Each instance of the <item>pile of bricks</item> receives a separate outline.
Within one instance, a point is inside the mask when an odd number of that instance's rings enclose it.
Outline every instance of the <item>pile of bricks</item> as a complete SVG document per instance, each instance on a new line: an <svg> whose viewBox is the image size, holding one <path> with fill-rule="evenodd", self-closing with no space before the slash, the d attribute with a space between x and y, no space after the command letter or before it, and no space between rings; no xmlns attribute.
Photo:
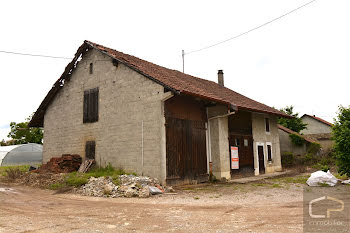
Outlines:
<svg viewBox="0 0 350 233"><path fill-rule="evenodd" d="M61 156L63 157L55 157L50 159L47 163L42 165L41 167L36 170L32 171L34 172L39 173L67 173L71 172L76 171L78 170L82 162L82 157L81 159L80 155L74 154L65 154Z"/></svg>

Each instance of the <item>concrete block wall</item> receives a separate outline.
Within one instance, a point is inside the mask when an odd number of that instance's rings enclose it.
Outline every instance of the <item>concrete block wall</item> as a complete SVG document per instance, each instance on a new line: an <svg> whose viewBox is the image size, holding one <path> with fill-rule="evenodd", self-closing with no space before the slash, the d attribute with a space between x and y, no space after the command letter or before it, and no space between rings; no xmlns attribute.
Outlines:
<svg viewBox="0 0 350 233"><path fill-rule="evenodd" d="M265 167L265 173L271 173L277 171L282 171L281 161L280 146L278 130L277 123L277 117L273 115L264 114L256 113L252 113L252 129L254 144L253 142L254 160L255 175L258 175L259 173L258 157L257 146L258 143L262 143L264 145ZM267 162L267 143L271 143L272 147L272 162ZM265 118L269 118L270 124L270 133L266 132L265 125Z"/></svg>
<svg viewBox="0 0 350 233"><path fill-rule="evenodd" d="M96 140L96 160L98 164L104 166L110 163L114 166L123 168L129 171L151 176L164 181L166 172L165 161L165 133L163 107L163 100L169 97L170 93L164 93L163 87L120 63L116 66L113 65L111 58L96 50L90 50L84 56L73 73L70 80L66 82L64 86L60 91L47 109L44 120L44 135L43 162L47 161L52 157L56 157L66 153L77 154L85 157L85 141ZM99 121L92 123L83 123L83 100L84 90L99 87ZM93 62L93 74L89 73L89 64ZM142 153L144 163L142 167Z"/></svg>
<svg viewBox="0 0 350 233"><path fill-rule="evenodd" d="M210 130L210 140L212 164L212 171L214 176L218 179L224 178L229 179L231 178L230 169L229 143L228 138L228 116L222 117L219 116L227 114L227 106L215 106L208 108L208 119Z"/></svg>

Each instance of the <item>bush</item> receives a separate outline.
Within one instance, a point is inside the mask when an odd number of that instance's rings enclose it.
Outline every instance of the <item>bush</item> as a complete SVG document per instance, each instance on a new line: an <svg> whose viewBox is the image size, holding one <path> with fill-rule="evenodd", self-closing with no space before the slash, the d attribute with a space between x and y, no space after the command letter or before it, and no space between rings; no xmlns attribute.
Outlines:
<svg viewBox="0 0 350 233"><path fill-rule="evenodd" d="M21 177L22 176L24 172L22 171L17 167L13 168L10 168L5 171L6 173L5 177L10 180L14 180Z"/></svg>
<svg viewBox="0 0 350 233"><path fill-rule="evenodd" d="M332 129L333 133L333 138L335 142L335 147L334 147L336 152L337 164L339 168L338 172L341 174L346 174L350 177L350 107L346 108L341 106L340 105L338 115L336 120L335 118L335 123Z"/></svg>
<svg viewBox="0 0 350 233"><path fill-rule="evenodd" d="M313 142L312 144L311 142L308 148L308 153L315 155L320 151L321 147L322 146L318 143Z"/></svg>
<svg viewBox="0 0 350 233"><path fill-rule="evenodd" d="M289 167L294 165L295 161L294 157L292 152L284 152L282 155L281 162L283 167Z"/></svg>
<svg viewBox="0 0 350 233"><path fill-rule="evenodd" d="M293 144L300 147L304 145L305 141L306 140L302 137L296 134L289 134L289 136Z"/></svg>

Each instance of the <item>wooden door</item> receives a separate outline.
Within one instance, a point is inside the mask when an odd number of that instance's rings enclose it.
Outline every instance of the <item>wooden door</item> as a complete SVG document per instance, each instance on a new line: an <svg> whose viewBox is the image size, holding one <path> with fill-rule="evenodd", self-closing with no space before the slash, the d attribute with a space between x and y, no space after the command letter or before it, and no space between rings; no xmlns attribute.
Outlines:
<svg viewBox="0 0 350 233"><path fill-rule="evenodd" d="M260 174L265 173L264 155L264 147L259 145L258 146L258 151L259 167L259 172Z"/></svg>
<svg viewBox="0 0 350 233"><path fill-rule="evenodd" d="M167 117L166 122L166 149L167 153L166 157L167 177L167 183L172 183L173 180L199 180L199 183L205 176L207 179L207 166L206 143L206 135L205 122L199 121L194 121Z"/></svg>
<svg viewBox="0 0 350 233"><path fill-rule="evenodd" d="M248 167L254 168L254 164L253 145L253 136L249 135L230 134L229 141L230 146L234 146L238 147L239 159L239 168Z"/></svg>

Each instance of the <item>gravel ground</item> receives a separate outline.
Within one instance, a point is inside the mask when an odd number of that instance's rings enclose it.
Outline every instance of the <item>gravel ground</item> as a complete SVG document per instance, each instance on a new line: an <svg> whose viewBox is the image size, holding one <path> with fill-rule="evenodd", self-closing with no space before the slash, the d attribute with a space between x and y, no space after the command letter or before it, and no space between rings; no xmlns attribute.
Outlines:
<svg viewBox="0 0 350 233"><path fill-rule="evenodd" d="M76 194L57 194L53 191L31 188L31 187L0 184L2 188L8 187L13 189L0 191L0 232L302 232L302 184L291 184L275 185L271 183L254 183L252 184L208 184L193 186L187 186L175 189L177 194L160 195L149 198L106 198L81 196Z"/></svg>

